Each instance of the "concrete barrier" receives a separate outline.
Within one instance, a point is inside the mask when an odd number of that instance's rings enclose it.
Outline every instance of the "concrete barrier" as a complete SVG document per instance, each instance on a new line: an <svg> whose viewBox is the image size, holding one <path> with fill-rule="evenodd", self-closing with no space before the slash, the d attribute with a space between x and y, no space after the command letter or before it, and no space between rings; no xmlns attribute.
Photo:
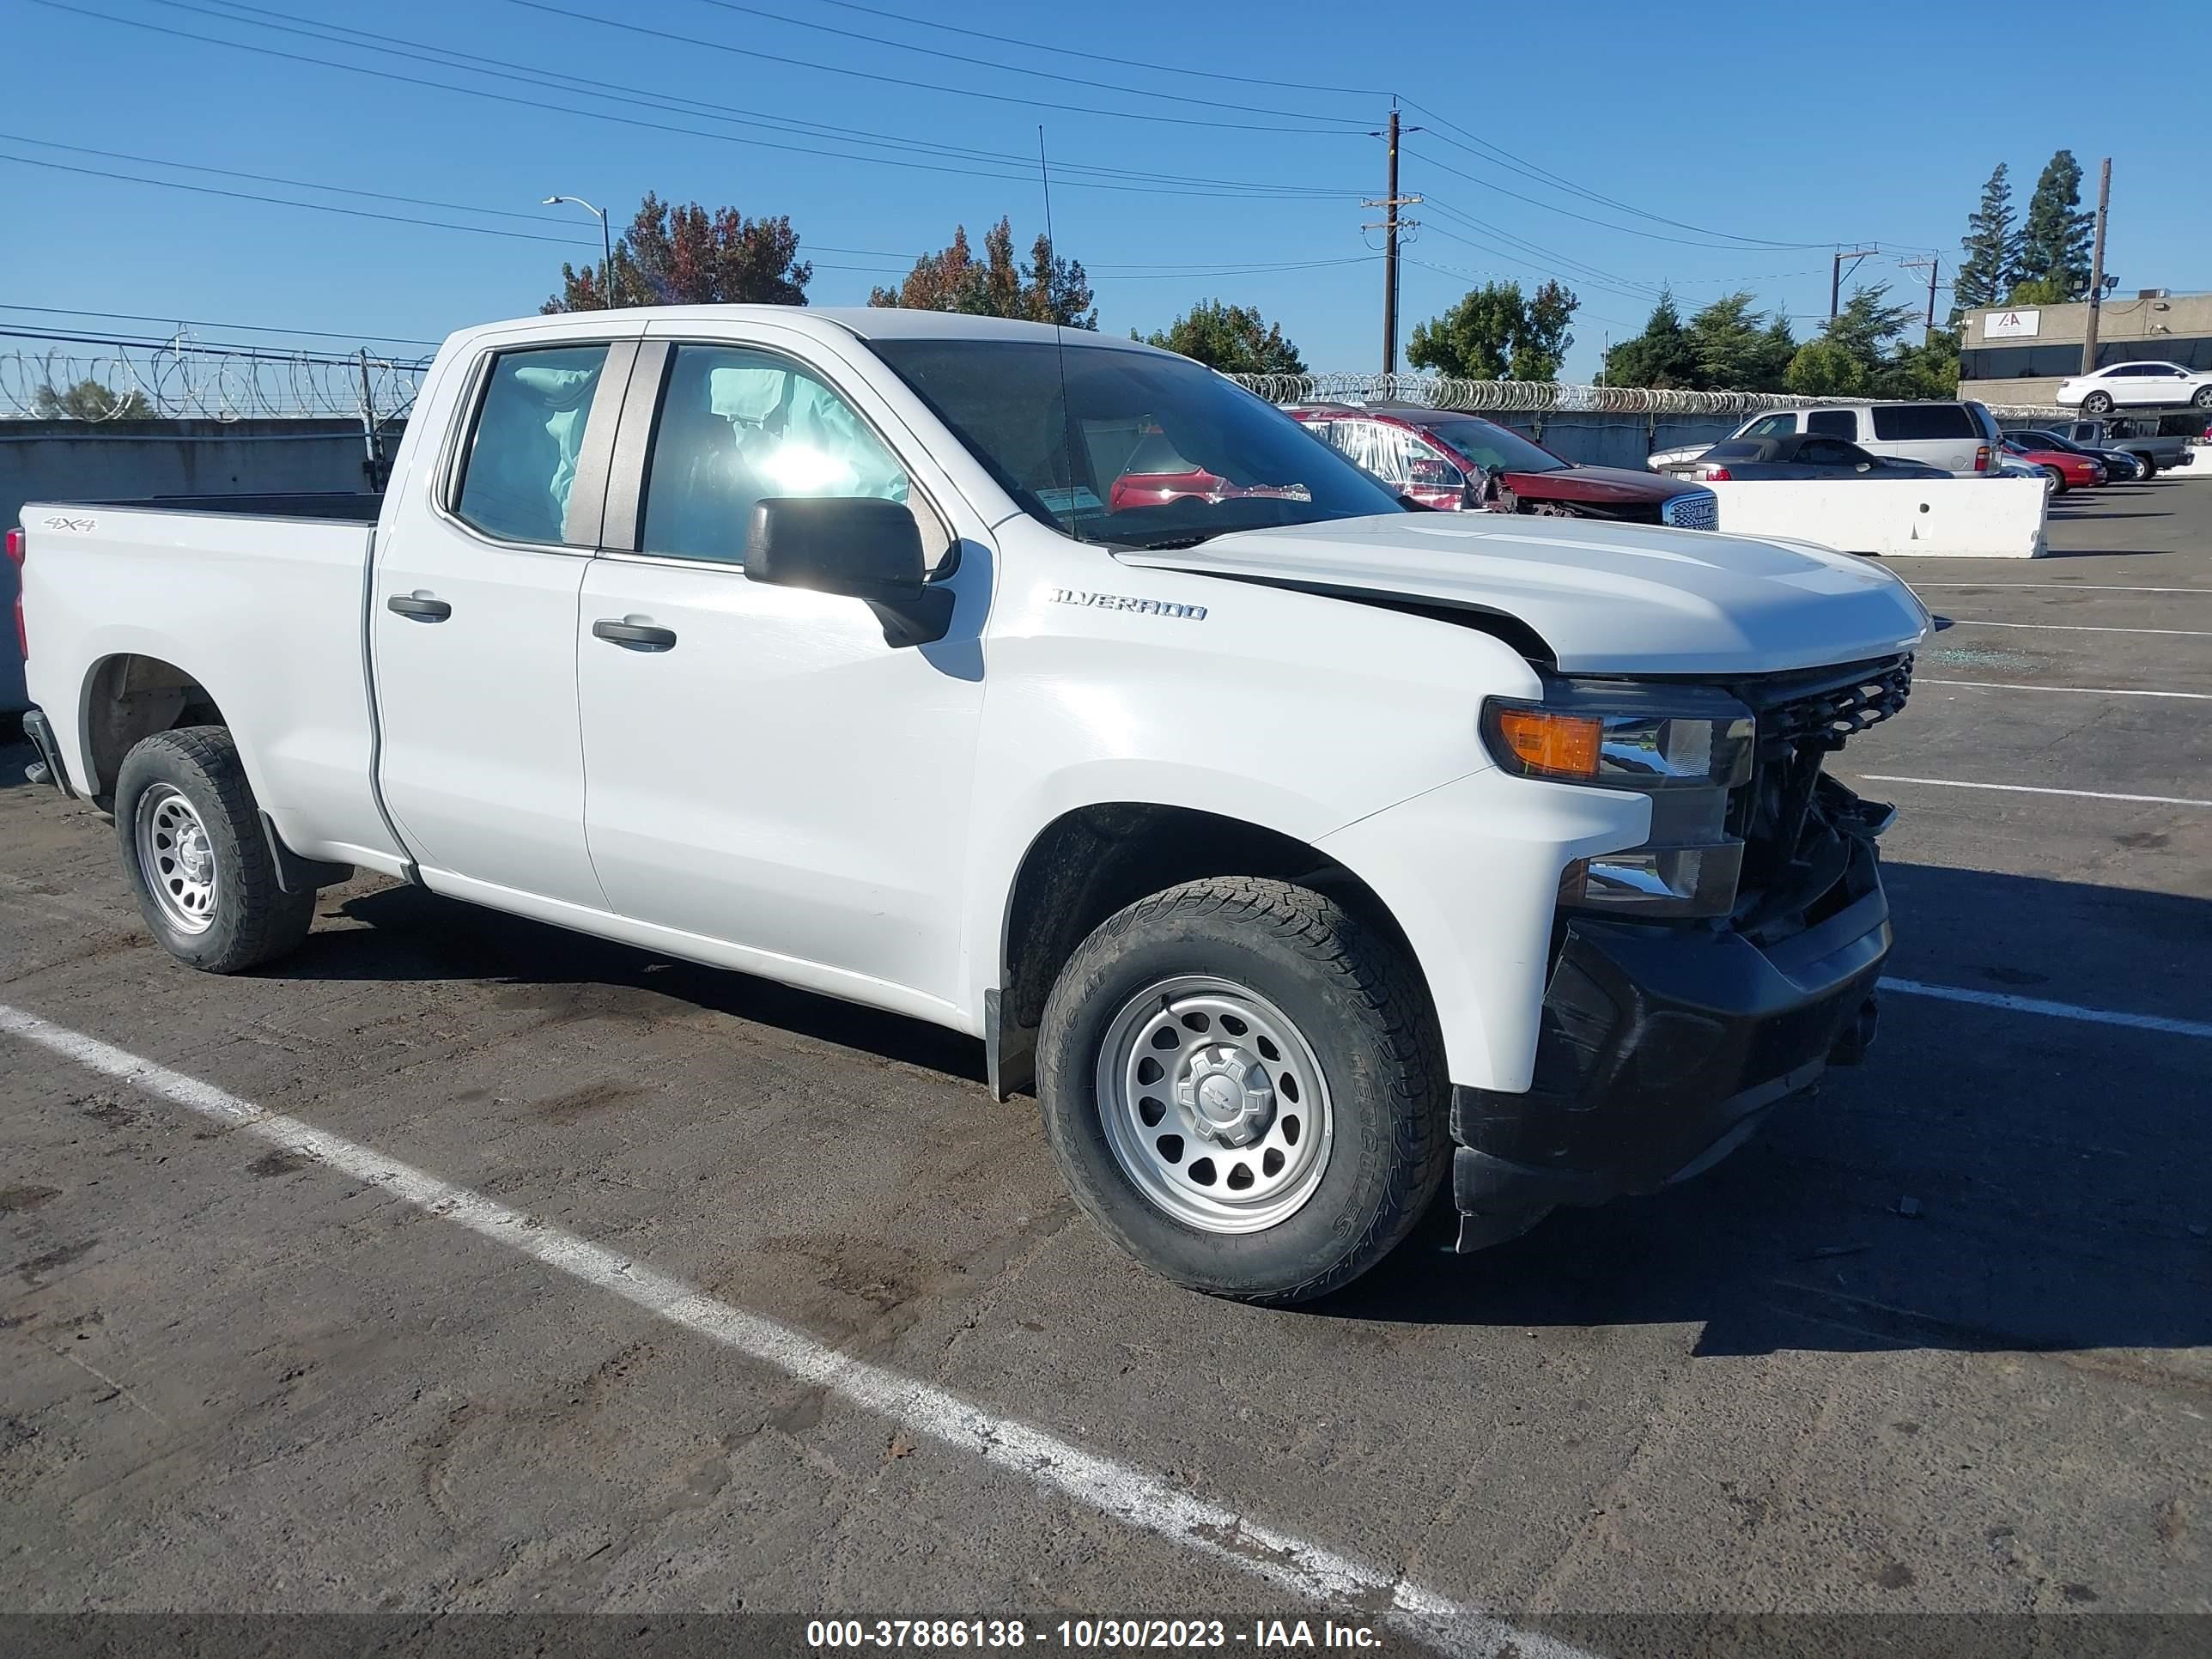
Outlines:
<svg viewBox="0 0 2212 1659"><path fill-rule="evenodd" d="M2178 467L2162 468L2158 476L2162 478L2182 479L2202 481L2212 479L2212 445L2191 445L2190 451L2188 464Z"/></svg>
<svg viewBox="0 0 2212 1659"><path fill-rule="evenodd" d="M1711 484L1719 499L1719 528L1723 532L1803 539L1852 553L1899 556L2035 557L2046 552L2045 490L2039 480L1942 478L1925 480L1720 482Z"/></svg>

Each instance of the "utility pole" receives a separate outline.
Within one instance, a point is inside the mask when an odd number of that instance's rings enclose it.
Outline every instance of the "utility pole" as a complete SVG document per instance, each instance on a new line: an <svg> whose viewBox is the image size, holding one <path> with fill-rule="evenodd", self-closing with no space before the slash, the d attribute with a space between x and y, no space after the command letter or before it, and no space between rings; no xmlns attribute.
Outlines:
<svg viewBox="0 0 2212 1659"><path fill-rule="evenodd" d="M1399 209L1422 202L1420 195L1401 196L1399 190L1399 143L1401 132L1400 112L1395 103L1389 112L1386 134L1387 159L1386 194L1382 199L1362 201L1361 206L1382 208L1386 219L1364 225L1362 228L1381 228L1385 232L1382 373L1388 376L1396 371L1399 272L1399 235L1401 229L1413 228L1419 222L1400 219ZM1403 130L1409 132L1421 131L1419 127Z"/></svg>
<svg viewBox="0 0 2212 1659"><path fill-rule="evenodd" d="M2094 238L2092 276L2081 372L2086 375L2096 370L2100 309L2104 286L2104 253L2109 202L2112 165L2109 156L2102 161Z"/></svg>
<svg viewBox="0 0 2212 1659"><path fill-rule="evenodd" d="M1837 250L1832 263L1832 288L1830 319L1833 320L1839 312L1840 301L1840 286L1843 272L1843 263L1847 258L1854 262L1853 270L1856 269L1856 263L1880 252L1878 246L1863 249Z"/></svg>
<svg viewBox="0 0 2212 1659"><path fill-rule="evenodd" d="M1932 257L1926 258L1905 259L1898 262L1902 269L1917 269L1924 267L1929 270L1927 309L1925 325L1928 335L1932 337L1936 325L1936 311L1940 258Z"/></svg>

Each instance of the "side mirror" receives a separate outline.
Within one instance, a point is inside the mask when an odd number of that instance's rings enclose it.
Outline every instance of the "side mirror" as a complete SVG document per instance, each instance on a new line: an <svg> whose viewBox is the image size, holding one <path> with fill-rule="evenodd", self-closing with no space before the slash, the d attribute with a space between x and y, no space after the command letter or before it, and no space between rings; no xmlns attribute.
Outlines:
<svg viewBox="0 0 2212 1659"><path fill-rule="evenodd" d="M923 545L915 518L904 505L883 499L851 497L764 498L756 502L748 531L744 569L749 580L857 599L867 603L883 625L886 643L896 647L941 640L949 629L955 600L948 589L927 585Z"/></svg>

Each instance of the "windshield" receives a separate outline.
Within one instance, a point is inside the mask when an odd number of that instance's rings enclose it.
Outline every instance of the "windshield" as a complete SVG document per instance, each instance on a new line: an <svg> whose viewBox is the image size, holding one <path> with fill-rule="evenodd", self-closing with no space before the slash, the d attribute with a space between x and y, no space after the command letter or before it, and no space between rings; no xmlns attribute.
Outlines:
<svg viewBox="0 0 2212 1659"><path fill-rule="evenodd" d="M1509 472L1540 473L1569 469L1570 464L1510 429L1478 417L1467 416L1426 416L1420 422L1425 429L1484 472L1495 466Z"/></svg>
<svg viewBox="0 0 2212 1659"><path fill-rule="evenodd" d="M1267 403L1188 359L1072 342L1064 353L1048 341L895 339L870 341L871 348L920 396L1030 515L1081 540L1138 548L1188 544L1231 531L1322 522L1407 510L1389 490Z"/></svg>

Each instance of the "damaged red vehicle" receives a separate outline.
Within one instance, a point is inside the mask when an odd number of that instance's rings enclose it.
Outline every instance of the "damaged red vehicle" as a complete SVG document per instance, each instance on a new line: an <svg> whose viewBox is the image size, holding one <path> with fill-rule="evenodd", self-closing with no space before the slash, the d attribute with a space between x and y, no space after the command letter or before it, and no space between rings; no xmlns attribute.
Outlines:
<svg viewBox="0 0 2212 1659"><path fill-rule="evenodd" d="M1717 526L1717 498L1712 491L1695 483L1639 470L1573 465L1520 434L1475 415L1399 402L1322 403L1293 405L1285 410L1361 466L1423 506L1448 510L1488 507L1491 510L1709 529Z"/></svg>

